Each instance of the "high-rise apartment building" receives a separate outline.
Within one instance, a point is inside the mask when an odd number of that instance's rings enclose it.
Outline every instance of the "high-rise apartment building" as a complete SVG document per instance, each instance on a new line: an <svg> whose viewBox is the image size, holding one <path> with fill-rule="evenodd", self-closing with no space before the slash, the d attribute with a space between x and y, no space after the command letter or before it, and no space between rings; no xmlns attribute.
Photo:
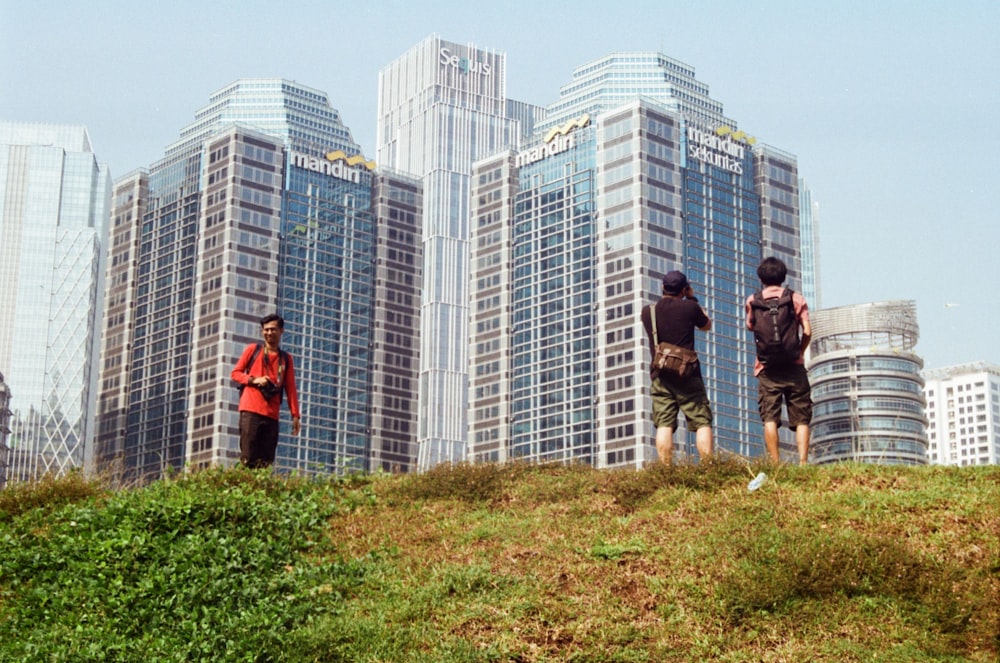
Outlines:
<svg viewBox="0 0 1000 663"><path fill-rule="evenodd" d="M597 467L638 466L656 458L648 372L649 350L639 319L642 308L660 298L662 276L672 269L684 270L713 321L713 329L696 340L714 412L716 447L749 456L764 454L752 375L754 349L744 320L744 299L759 286L755 271L763 255L776 255L789 266L789 284L799 289L801 280L797 163L795 157L757 142L728 118L690 66L658 53L616 53L578 68L539 124L533 138L518 150L501 151L478 161L473 170L472 270L470 399L472 404L469 447L474 461L538 460L587 462ZM677 436L682 452L693 450L693 435L682 428Z"/></svg>
<svg viewBox="0 0 1000 663"><path fill-rule="evenodd" d="M976 362L942 368L925 370L923 374L929 437L928 457L930 464L945 465L1000 465L1000 366L986 362Z"/></svg>
<svg viewBox="0 0 1000 663"><path fill-rule="evenodd" d="M397 328L417 323L420 187L411 177L375 172L324 93L283 79L242 79L216 92L159 163L116 181L108 280L108 309L102 354L101 422L97 448L98 464L128 481L159 477L168 470L234 463L239 456L237 394L229 374L245 344L262 341L259 318L275 310L286 319L283 347L294 357L302 417L302 433L293 439L284 423L275 466L302 472L334 472L352 469L408 469L415 457L415 402L386 392L402 380L416 380L416 352ZM392 380L375 386L370 382L381 366L391 367ZM379 301L374 294L381 289L395 296Z"/></svg>
<svg viewBox="0 0 1000 663"><path fill-rule="evenodd" d="M811 454L813 463L822 464L847 460L866 463L919 465L926 464L928 441L921 371L924 361L913 351L919 337L915 304L911 301L890 301L811 311L812 341L810 347L809 375L812 388L813 410Z"/></svg>
<svg viewBox="0 0 1000 663"><path fill-rule="evenodd" d="M5 328L0 337L0 369L11 389L8 480L28 481L47 473L58 474L87 465L94 429L98 342L103 284L103 252L110 206L111 180L107 166L97 161L86 128L79 126L0 122L0 304Z"/></svg>
<svg viewBox="0 0 1000 663"><path fill-rule="evenodd" d="M379 72L377 159L379 164L416 175L423 182L423 272L420 339L419 430L419 466L426 469L438 463L464 460L466 451L468 390L469 240L470 236L469 179L473 160L516 144L519 138L540 115L540 109L506 99L506 56L502 53L447 41L431 35Z"/></svg>

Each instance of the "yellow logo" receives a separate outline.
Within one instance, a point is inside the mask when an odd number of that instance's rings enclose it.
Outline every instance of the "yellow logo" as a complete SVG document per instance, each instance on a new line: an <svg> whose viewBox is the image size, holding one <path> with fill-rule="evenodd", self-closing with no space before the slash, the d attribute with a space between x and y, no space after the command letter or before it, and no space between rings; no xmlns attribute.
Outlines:
<svg viewBox="0 0 1000 663"><path fill-rule="evenodd" d="M362 165L370 171L376 169L376 163L372 160L366 160L362 154L349 156L342 150L328 152L325 156L328 161L334 162L340 160L344 161L349 166Z"/></svg>
<svg viewBox="0 0 1000 663"><path fill-rule="evenodd" d="M728 135L734 140L744 142L750 145L754 145L756 142L756 138L748 135L743 131L735 131L729 127L724 125L716 128L716 134L721 137L724 137Z"/></svg>
<svg viewBox="0 0 1000 663"><path fill-rule="evenodd" d="M566 135L576 128L583 128L589 125L590 121L589 113L569 121L566 124L552 128L547 134L544 140L546 143L550 142L558 135Z"/></svg>

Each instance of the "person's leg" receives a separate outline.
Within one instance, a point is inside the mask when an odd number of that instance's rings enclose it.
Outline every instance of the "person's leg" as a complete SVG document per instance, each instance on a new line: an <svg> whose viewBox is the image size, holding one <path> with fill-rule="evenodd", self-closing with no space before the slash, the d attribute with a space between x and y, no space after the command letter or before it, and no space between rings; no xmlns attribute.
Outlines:
<svg viewBox="0 0 1000 663"><path fill-rule="evenodd" d="M256 467L268 467L272 465L274 461L279 434L279 421L273 419L265 418L261 425L261 429L257 451L258 462Z"/></svg>
<svg viewBox="0 0 1000 663"><path fill-rule="evenodd" d="M656 447L659 459L663 463L669 465L672 463L673 440L673 429L669 427L658 427L656 430Z"/></svg>
<svg viewBox="0 0 1000 663"><path fill-rule="evenodd" d="M702 377L697 374L686 380L678 390L678 396L680 407L686 418L688 430L695 430L695 440L700 460L706 460L713 455L714 443L712 426L713 416Z"/></svg>
<svg viewBox="0 0 1000 663"><path fill-rule="evenodd" d="M780 461L779 446L778 422L772 421L765 421L763 424L763 432L766 451L772 462L777 463Z"/></svg>
<svg viewBox="0 0 1000 663"><path fill-rule="evenodd" d="M774 463L780 462L779 443L778 431L780 426L782 410L783 394L779 371L773 377L766 368L758 376L758 404L759 412L763 426L763 434L765 450L770 459Z"/></svg>
<svg viewBox="0 0 1000 663"><path fill-rule="evenodd" d="M799 457L799 465L805 465L808 463L808 456L811 432L809 425L802 424L796 427L796 440Z"/></svg>
<svg viewBox="0 0 1000 663"><path fill-rule="evenodd" d="M250 468L262 468L270 466L273 462L277 444L279 429L279 421L251 412L241 412L240 423L241 434L240 439L241 455L240 460L243 465Z"/></svg>
<svg viewBox="0 0 1000 663"><path fill-rule="evenodd" d="M240 449L240 463L244 466L249 466L251 458L252 438L254 433L253 426L253 413L242 411L239 413Z"/></svg>
<svg viewBox="0 0 1000 663"><path fill-rule="evenodd" d="M811 389L804 366L796 366L789 380L789 386L787 390L787 405L790 425L795 431L796 443L800 465L807 465L811 433L810 426L812 415Z"/></svg>
<svg viewBox="0 0 1000 663"><path fill-rule="evenodd" d="M656 429L655 442L657 453L660 461L668 465L672 462L673 442L673 433L676 427L678 408L677 400L671 391L659 378L652 380L651 390L653 405L653 418Z"/></svg>
<svg viewBox="0 0 1000 663"><path fill-rule="evenodd" d="M713 431L711 426L702 426L696 430L696 444L699 454L700 460L706 460L712 456L714 451L713 438Z"/></svg>

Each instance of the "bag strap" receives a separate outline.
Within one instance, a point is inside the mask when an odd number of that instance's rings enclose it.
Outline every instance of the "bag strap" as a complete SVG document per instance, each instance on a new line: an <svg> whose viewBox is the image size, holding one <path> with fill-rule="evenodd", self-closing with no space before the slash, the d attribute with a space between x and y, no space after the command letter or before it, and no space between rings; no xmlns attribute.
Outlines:
<svg viewBox="0 0 1000 663"><path fill-rule="evenodd" d="M257 343L254 350L249 359L245 367L245 374L249 374L253 364L259 354L261 350L261 344Z"/></svg>
<svg viewBox="0 0 1000 663"><path fill-rule="evenodd" d="M655 303L649 305L651 321L652 330L654 338L654 345L659 345L657 330L656 317L656 312Z"/></svg>

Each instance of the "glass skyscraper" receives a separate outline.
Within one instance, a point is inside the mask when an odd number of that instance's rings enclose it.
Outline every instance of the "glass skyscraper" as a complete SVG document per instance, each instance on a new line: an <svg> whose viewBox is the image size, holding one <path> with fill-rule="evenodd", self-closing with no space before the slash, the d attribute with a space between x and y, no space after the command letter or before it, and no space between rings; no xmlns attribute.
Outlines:
<svg viewBox="0 0 1000 663"><path fill-rule="evenodd" d="M0 370L11 390L8 480L28 481L50 472L57 475L89 464L89 450L94 434L98 339L103 285L103 252L110 206L111 180L107 166L97 162L86 128L78 126L0 122L0 306L6 331L0 336Z"/></svg>
<svg viewBox="0 0 1000 663"><path fill-rule="evenodd" d="M521 133L529 131L541 109L506 99L506 55L430 36L379 72L377 160L382 165L413 174L423 181L423 271L420 343L419 422L419 467L427 468L441 462L453 462L465 459L467 431L468 388L469 244L470 232L469 177L473 160L516 144Z"/></svg>
<svg viewBox="0 0 1000 663"><path fill-rule="evenodd" d="M473 171L472 284L470 397L472 404L470 443L473 460L582 460L597 467L638 466L656 458L648 372L649 350L639 319L641 308L659 299L662 275L673 269L684 270L713 321L713 329L696 340L712 406L717 447L747 456L764 454L751 369L755 352L744 322L743 302L759 286L755 271L762 255L774 255L787 262L792 288L801 281L797 163L793 156L762 144L736 127L687 65L657 53L616 53L579 68L536 128L535 137L518 151L500 152L477 162ZM682 430L678 436L682 451L693 450L693 435Z"/></svg>
<svg viewBox="0 0 1000 663"><path fill-rule="evenodd" d="M283 79L246 79L217 91L159 163L116 182L112 251L119 251L109 266L108 312L103 357L101 423L97 454L100 465L128 481L145 480L179 468L232 464L238 457L237 395L229 374L245 344L261 341L259 318L277 310L287 321L283 346L294 358L303 419L301 436L292 438L284 422L275 466L305 472L331 472L378 467L408 469L415 454L415 404L396 398L388 408L382 401L384 386L373 387L373 364L389 364L415 380L415 351L388 339L374 292L379 287L401 293L392 310L416 325L414 256L419 256L419 217L412 214L412 199L420 195L412 180L389 173L381 178L361 152L324 93ZM404 244L411 264L388 255L400 253ZM409 287L411 309L400 302ZM376 207L388 213L384 220L376 216ZM389 201L379 206L376 191Z"/></svg>

